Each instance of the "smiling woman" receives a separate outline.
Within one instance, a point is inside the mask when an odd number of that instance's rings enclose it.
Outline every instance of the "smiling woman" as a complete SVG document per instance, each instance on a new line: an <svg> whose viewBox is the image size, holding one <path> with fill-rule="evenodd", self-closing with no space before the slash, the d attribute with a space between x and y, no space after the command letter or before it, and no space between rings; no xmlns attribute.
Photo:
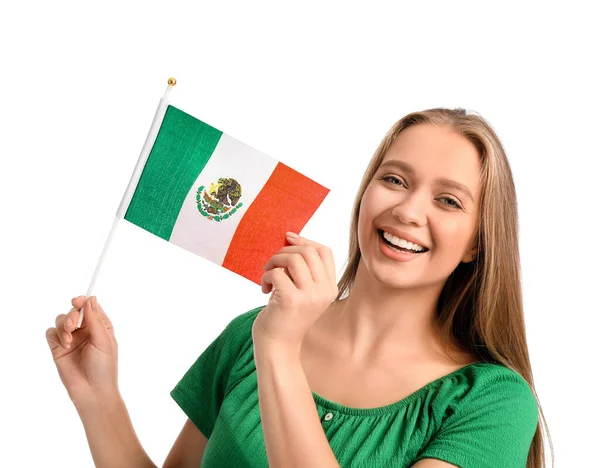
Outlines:
<svg viewBox="0 0 600 468"><path fill-rule="evenodd" d="M462 109L437 108L407 115L393 126L381 143L366 170L355 199L351 225L348 264L338 284L339 292L336 301L351 300L363 283L365 289L373 290L373 281L363 279L368 277L395 290L396 308L404 308L401 292L425 285L441 288L433 297L434 321L442 347L447 355L457 350L476 360L497 364L521 377L535 399L544 423L545 419L535 391L525 331L521 285L516 192L509 163L500 140L489 124L478 115L468 114ZM467 444L460 444L458 432L469 433L468 424L461 425L459 413L470 414L453 407L451 415L437 427L437 433L423 449L418 458L432 457L452 461L459 466L522 466L537 468L545 466L541 419L533 434L528 432L533 421L518 425L513 418L526 411L527 399L510 403L502 389L489 386L488 395L507 404L494 421L486 419L493 411L479 413L480 420L472 419L473 439ZM406 265L397 263L402 259L375 234L378 227L382 231L414 242L430 251L404 256L415 260ZM512 444L517 438L522 451L517 456ZM464 452L459 455L450 454L458 445ZM403 232L388 228L389 223L403 228ZM477 461L465 461L478 452ZM417 239L402 233L409 230ZM456 439L445 437L455 431Z"/></svg>
<svg viewBox="0 0 600 468"><path fill-rule="evenodd" d="M409 114L394 125L375 152L359 187L352 214L348 263L338 283L331 249L289 232L288 243L265 264L261 287L270 296L268 304L236 316L193 363L171 394L188 418L164 466L243 467L384 467L541 468L545 466L541 423L526 339L521 291L515 187L506 155L493 129L479 116L466 114L464 110L434 109ZM95 298L91 298L81 329L74 330L84 298L74 298L72 311L56 318L56 326L46 333L60 375L82 419L96 466L154 466L138 441L117 386L117 348L112 324Z"/></svg>

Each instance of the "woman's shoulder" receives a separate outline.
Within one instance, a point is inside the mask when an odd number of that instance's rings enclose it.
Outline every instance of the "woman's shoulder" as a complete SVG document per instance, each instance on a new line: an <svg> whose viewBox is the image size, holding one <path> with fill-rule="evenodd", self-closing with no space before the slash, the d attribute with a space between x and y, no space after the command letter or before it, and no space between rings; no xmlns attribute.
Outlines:
<svg viewBox="0 0 600 468"><path fill-rule="evenodd" d="M438 458L458 466L524 466L530 446L538 426L538 412L537 401L528 383L517 371L498 363L478 362L461 369L442 381L429 395L429 401L432 411L427 411L427 432L423 446L414 462L424 458Z"/></svg>
<svg viewBox="0 0 600 468"><path fill-rule="evenodd" d="M199 380L201 375L207 382L216 379L222 380L221 384L225 385L236 372L236 368L240 366L240 360L245 362L252 358L252 326L255 319L264 306L260 306L240 314L231 319L224 328L204 350L189 369L183 380L187 380L188 374L193 382Z"/></svg>
<svg viewBox="0 0 600 468"><path fill-rule="evenodd" d="M478 361L464 368L464 375L465 381L469 382L474 389L483 391L491 386L497 390L504 388L511 388L515 387L531 391L531 387L523 376L517 371L505 365L498 362L488 362Z"/></svg>
<svg viewBox="0 0 600 468"><path fill-rule="evenodd" d="M441 379L435 390L436 397L432 402L439 411L438 414L447 417L451 414L455 416L477 413L489 415L512 414L516 419L521 419L525 422L537 423L538 411L537 400L527 380L517 371L499 363L481 362L476 362L463 367L445 378Z"/></svg>
<svg viewBox="0 0 600 468"><path fill-rule="evenodd" d="M262 305L247 311L239 314L230 320L215 341L223 351L223 355L227 357L229 365L233 366L235 362L239 360L242 355L248 354L253 355L251 351L252 345L252 329L254 321L260 312L266 306Z"/></svg>
<svg viewBox="0 0 600 468"><path fill-rule="evenodd" d="M223 335L239 337L239 338L246 337L251 332L254 321L260 312L266 305L262 305L240 314L231 319L223 331Z"/></svg>
<svg viewBox="0 0 600 468"><path fill-rule="evenodd" d="M498 362L489 362L480 361L473 362L440 379L440 389L448 391L456 395L477 394L483 393L517 391L527 394L532 394L530 385L520 373Z"/></svg>

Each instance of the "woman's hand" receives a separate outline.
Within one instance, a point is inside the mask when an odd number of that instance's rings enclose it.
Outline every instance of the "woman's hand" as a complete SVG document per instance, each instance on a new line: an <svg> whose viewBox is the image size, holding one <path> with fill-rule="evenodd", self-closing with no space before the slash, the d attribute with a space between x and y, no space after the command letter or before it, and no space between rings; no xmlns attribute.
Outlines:
<svg viewBox="0 0 600 468"><path fill-rule="evenodd" d="M331 249L292 233L288 233L287 239L291 245L283 248L264 265L265 272L262 278L262 291L266 294L272 292L268 304L258 315L253 325L252 333L255 344L260 341L298 350L307 331L335 299L338 293L335 268Z"/></svg>
<svg viewBox="0 0 600 468"><path fill-rule="evenodd" d="M97 301L95 296L90 297L85 304L83 321L80 329L75 329L79 319L80 310L84 303L85 296L80 296L71 300L73 307L67 314L61 314L56 317L55 326L46 330L46 338L60 377L71 399L76 407L108 398L119 397L117 378L117 345L112 324L100 305Z"/></svg>

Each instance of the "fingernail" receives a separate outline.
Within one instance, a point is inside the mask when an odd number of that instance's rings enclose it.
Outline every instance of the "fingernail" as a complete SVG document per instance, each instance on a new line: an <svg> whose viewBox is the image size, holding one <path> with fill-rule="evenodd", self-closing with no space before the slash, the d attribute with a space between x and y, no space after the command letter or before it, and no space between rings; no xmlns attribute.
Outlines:
<svg viewBox="0 0 600 468"><path fill-rule="evenodd" d="M72 320L71 319L67 319L65 322L65 328L70 328L73 324Z"/></svg>
<svg viewBox="0 0 600 468"><path fill-rule="evenodd" d="M96 298L94 295L91 299L90 304L91 302L91 306L93 310L96 310L97 303L96 302Z"/></svg>
<svg viewBox="0 0 600 468"><path fill-rule="evenodd" d="M286 236L289 238L294 239L301 237L297 234L292 232L286 232Z"/></svg>

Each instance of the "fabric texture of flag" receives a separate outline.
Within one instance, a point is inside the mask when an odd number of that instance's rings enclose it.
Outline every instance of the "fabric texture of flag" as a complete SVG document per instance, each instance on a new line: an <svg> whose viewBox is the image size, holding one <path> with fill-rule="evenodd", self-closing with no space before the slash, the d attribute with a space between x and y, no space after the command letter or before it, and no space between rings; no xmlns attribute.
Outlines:
<svg viewBox="0 0 600 468"><path fill-rule="evenodd" d="M161 125L130 202L125 212L124 219L168 241L218 264L260 285L264 265L270 257L285 246L285 231L300 232L329 193L328 189L293 169L231 137L169 104L166 110Z"/></svg>

